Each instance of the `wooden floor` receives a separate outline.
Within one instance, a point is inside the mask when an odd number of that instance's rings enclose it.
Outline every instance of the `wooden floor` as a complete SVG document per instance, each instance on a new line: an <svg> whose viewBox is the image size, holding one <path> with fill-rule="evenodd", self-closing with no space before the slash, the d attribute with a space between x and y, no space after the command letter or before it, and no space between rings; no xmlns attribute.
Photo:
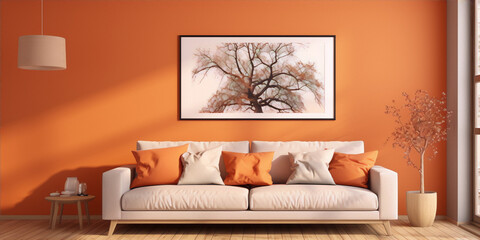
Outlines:
<svg viewBox="0 0 480 240"><path fill-rule="evenodd" d="M6 220L0 221L0 239L62 239L155 239L170 240L187 239L191 240L230 239L234 240L249 239L289 239L326 240L360 239L364 240L371 239L418 239L439 240L450 239L463 240L480 238L444 220L437 220L432 228L416 228L408 226L408 220L403 218L392 223L393 236L385 236L385 231L382 225L375 225L371 226L365 225L118 225L113 237L107 237L106 233L108 229L109 223L101 220L93 220L91 225L86 226L83 230L78 230L78 222L74 220L66 220L55 230L48 229L48 220Z"/></svg>

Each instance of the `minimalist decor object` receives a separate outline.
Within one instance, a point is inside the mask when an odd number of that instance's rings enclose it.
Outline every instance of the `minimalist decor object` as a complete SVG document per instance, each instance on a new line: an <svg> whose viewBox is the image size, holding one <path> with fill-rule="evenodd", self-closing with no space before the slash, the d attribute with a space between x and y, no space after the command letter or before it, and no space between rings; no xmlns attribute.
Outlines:
<svg viewBox="0 0 480 240"><path fill-rule="evenodd" d="M62 195L74 195L78 194L78 190L79 182L77 178L78 177L67 177L65 184L65 188L63 192L62 190Z"/></svg>
<svg viewBox="0 0 480 240"><path fill-rule="evenodd" d="M221 36L217 35L207 36L185 35L180 37L180 82L181 86L180 107L180 119L312 119L335 120L335 36L302 35L280 36L276 35L260 36L253 35L243 36Z"/></svg>
<svg viewBox="0 0 480 240"><path fill-rule="evenodd" d="M392 105L387 105L385 113L392 115L395 119L396 127L387 141L391 139L393 143L393 147L400 147L404 152L404 157L409 165L417 169L420 175L420 191L411 191L407 192L407 213L411 226L422 227L431 226L435 220L437 201L436 192L426 192L424 185L424 177L425 169L424 164L425 158L432 159L438 154L436 144L446 140L449 117L451 113L446 107L446 95L444 92L440 98L429 95L426 91L421 90L417 90L413 97L404 92L403 95L405 99L404 105L396 106L394 100ZM413 161L411 157L411 152L416 152L419 156L419 162Z"/></svg>
<svg viewBox="0 0 480 240"><path fill-rule="evenodd" d="M41 4L41 35L28 35L20 36L18 42L18 68L30 70L62 70L66 69L66 55L65 38L56 36L44 35L43 1L44 0L40 0Z"/></svg>
<svg viewBox="0 0 480 240"><path fill-rule="evenodd" d="M53 192L49 194L49 195L53 197L57 197L61 195L60 194L57 190L57 192Z"/></svg>
<svg viewBox="0 0 480 240"><path fill-rule="evenodd" d="M80 183L78 186L78 191L77 195L80 196L85 196L89 195L87 193L87 184L85 183Z"/></svg>

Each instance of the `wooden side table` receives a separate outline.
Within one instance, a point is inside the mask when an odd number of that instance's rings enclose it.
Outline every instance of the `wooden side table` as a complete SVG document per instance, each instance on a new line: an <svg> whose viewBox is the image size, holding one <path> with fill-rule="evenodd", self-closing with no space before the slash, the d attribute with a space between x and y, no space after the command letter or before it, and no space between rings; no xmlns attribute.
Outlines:
<svg viewBox="0 0 480 240"><path fill-rule="evenodd" d="M55 229L57 219L58 211L58 207L60 204L60 212L59 225L62 219L63 211L64 204L69 204L76 203L77 205L78 217L80 230L83 228L83 220L81 203L83 202L85 206L85 210L88 224L90 224L90 219L88 206L88 202L96 198L92 194L87 196L82 196L60 197L50 197L52 196L45 197L46 200L51 202L50 219L50 228Z"/></svg>

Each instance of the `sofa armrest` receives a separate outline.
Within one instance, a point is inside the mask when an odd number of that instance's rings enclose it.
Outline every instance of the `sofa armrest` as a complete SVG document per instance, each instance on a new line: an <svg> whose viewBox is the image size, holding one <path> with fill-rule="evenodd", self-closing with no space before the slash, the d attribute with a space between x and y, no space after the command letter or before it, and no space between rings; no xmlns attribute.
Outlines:
<svg viewBox="0 0 480 240"><path fill-rule="evenodd" d="M375 166L371 168L369 175L370 175L370 190L377 194L379 203L379 216L381 220L393 220L398 218L398 177L397 173L393 171L380 166Z"/></svg>
<svg viewBox="0 0 480 240"><path fill-rule="evenodd" d="M116 220L121 219L121 199L124 193L130 190L130 185L134 175L135 171L135 165L129 165L127 166L119 167L110 170L103 173L102 182L102 220Z"/></svg>

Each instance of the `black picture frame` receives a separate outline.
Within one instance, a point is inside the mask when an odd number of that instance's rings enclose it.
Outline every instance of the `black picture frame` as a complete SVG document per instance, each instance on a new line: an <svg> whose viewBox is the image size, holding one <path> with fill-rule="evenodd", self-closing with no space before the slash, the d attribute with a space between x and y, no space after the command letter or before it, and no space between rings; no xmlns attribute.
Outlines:
<svg viewBox="0 0 480 240"><path fill-rule="evenodd" d="M179 99L178 114L180 120L336 120L336 35L178 35L179 53ZM209 92L202 89L196 89L192 87L187 93L185 89L189 82L193 82L192 61L198 63L194 69L198 69L199 60L199 56L195 59L194 51L205 50L214 50L212 42L232 44L232 39L243 39L243 42L239 41L236 43L278 43L282 43L279 39L291 40L292 38L296 39L317 39L325 41L323 54L324 60L323 85L324 109L327 114L309 112L309 113L300 112L290 113L254 113L248 112L208 113L197 113L191 110L185 111L187 102L197 104L197 100L192 100L192 92L203 94ZM209 111L217 111L216 105L206 103L202 109ZM299 40L296 42L287 42L285 43L299 44L303 47L314 44L303 44ZM201 43L196 46L192 46L192 41L202 39ZM211 74L209 69L204 76ZM214 98L210 97L208 102L213 101ZM253 111L253 107L248 106L249 110ZM187 70L190 70L191 76L185 76L189 74ZM303 49L304 54L309 51ZM239 66L238 71L243 72ZM326 59L327 54L331 59ZM217 98L224 95L218 94ZM209 52L212 56L215 53ZM326 78L327 72L329 80ZM329 89L326 89L328 85Z"/></svg>

